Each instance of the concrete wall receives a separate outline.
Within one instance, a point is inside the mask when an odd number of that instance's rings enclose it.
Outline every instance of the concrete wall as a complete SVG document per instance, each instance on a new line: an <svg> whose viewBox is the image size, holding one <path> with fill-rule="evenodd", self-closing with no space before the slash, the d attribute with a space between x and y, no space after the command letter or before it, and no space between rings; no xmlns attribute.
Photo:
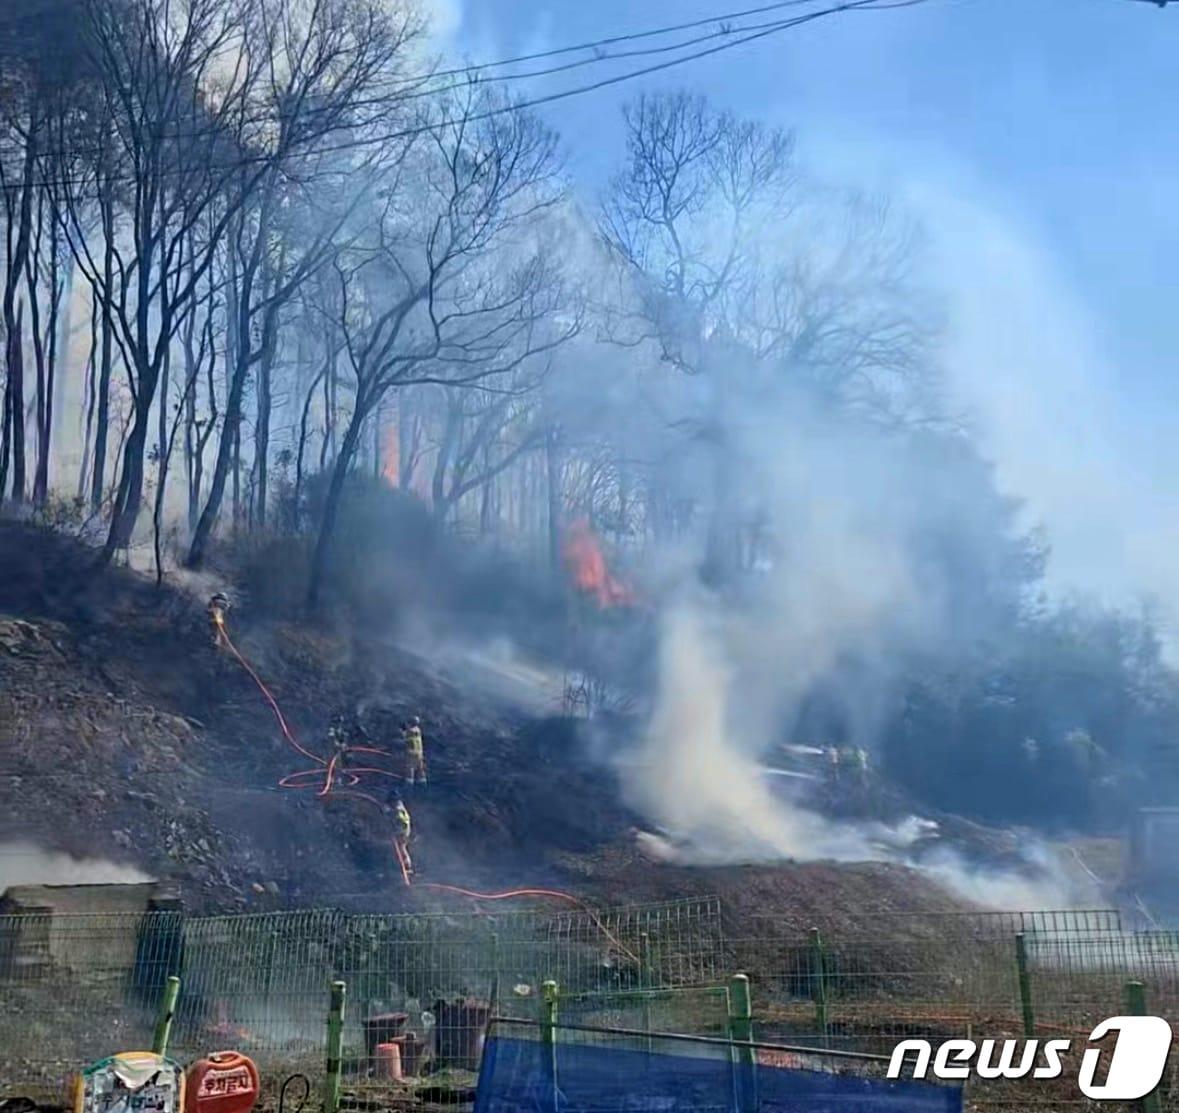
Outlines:
<svg viewBox="0 0 1179 1113"><path fill-rule="evenodd" d="M0 920L0 975L20 977L46 966L89 972L127 970L135 963L139 921L157 895L156 883L130 884L55 886L12 886L0 895L0 917L15 917Z"/></svg>

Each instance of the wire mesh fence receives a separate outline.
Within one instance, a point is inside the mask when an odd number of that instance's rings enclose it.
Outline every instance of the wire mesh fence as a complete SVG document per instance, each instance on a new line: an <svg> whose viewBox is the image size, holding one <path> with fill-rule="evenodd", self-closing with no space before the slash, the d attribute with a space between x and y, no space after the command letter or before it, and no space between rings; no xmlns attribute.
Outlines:
<svg viewBox="0 0 1179 1113"><path fill-rule="evenodd" d="M995 1039L1024 1037L1085 1039L1099 1021L1122 1013L1125 982L1143 982L1149 1012L1179 1018L1179 932L1123 932L1115 912L1043 912L888 918L870 939L785 931L779 925L749 920L756 933L725 936L717 900L695 899L604 911L544 907L512 912L364 916L330 911L194 918L175 912L97 915L32 913L0 917L0 1082L8 1092L55 1093L70 1071L111 1052L148 1047L167 976L183 979L169 1049L185 1062L227 1046L247 1052L273 1078L298 1069L318 1081L323 1074L328 988L336 980L348 987L341 1055L345 1088L473 1086L491 1016L536 1020L547 981L557 983L562 1022L581 1026L721 1038L731 1033L730 974L743 970L751 976L752 1027L757 1039L814 1051L889 1055L901 1039ZM967 1097L978 1106L1040 1107L1082 1101L1064 1090L1030 1102L1025 1088L972 1084ZM1168 1079L1163 1096L1179 1098L1179 1085Z"/></svg>
<svg viewBox="0 0 1179 1113"><path fill-rule="evenodd" d="M705 1037L726 1038L730 1033L731 1004L727 986L707 986L696 988L661 989L581 993L559 992L559 1011L563 1023L602 1029L627 1029L650 1033L682 1033ZM501 1011L501 1015L532 1022L537 1012L533 1010Z"/></svg>
<svg viewBox="0 0 1179 1113"><path fill-rule="evenodd" d="M1023 1034L1030 1018L1037 1030L1088 1033L1098 1021L1118 1013L1127 980L1143 981L1152 1009L1162 1016L1179 1016L1179 933L1142 933L1048 939L1025 934L1023 979L1017 937L973 940L968 947L953 939L941 941L845 940L831 943L814 934L807 942L783 945L777 941L743 940L732 944L741 969L757 970L759 1019L768 1037L820 1039L827 1045L877 1052L906 1037L949 1038L957 1036Z"/></svg>
<svg viewBox="0 0 1179 1113"><path fill-rule="evenodd" d="M1037 1086L1006 1080L972 1079L967 1090L968 1106L979 1109L1099 1108L1081 1095L1076 1083L1080 1052L1093 1029L1103 1020L1126 1013L1126 982L1142 982L1149 1013L1179 1020L1179 932L1120 932L1116 913L1026 913L940 918L941 932L933 936L924 922L906 939L828 939L816 930L806 940L736 939L728 943L738 968L754 971L753 1024L759 1039L816 1047L887 1055L904 1039L924 1039L935 1047L948 1040L1069 1039L1074 1045L1060 1078ZM1161 1088L1162 1109L1179 1109L1179 1077L1173 1062Z"/></svg>
<svg viewBox="0 0 1179 1113"><path fill-rule="evenodd" d="M1017 932L1047 938L1097 935L1123 932L1126 926L1120 911L1115 909L1022 910L981 910L933 912L883 912L872 916L870 938L920 941L924 939L972 941L979 939L1011 939ZM744 919L740 936L759 939L797 938L797 930L773 916L755 915ZM855 918L856 930L848 931L837 907L818 919L817 924L824 936L833 939L865 938L862 915Z"/></svg>
<svg viewBox="0 0 1179 1113"><path fill-rule="evenodd" d="M175 912L99 915L24 914L0 917L0 1081L53 1091L68 1071L117 1047L132 1049L149 1045L155 1014L168 975L179 975L184 987L172 1026L171 1051L187 1059L228 1045L245 1051L271 1072L295 1068L315 1077L322 1073L326 992L336 979L347 985L344 1037L345 1075L354 1082L415 1075L429 1064L432 1074L475 1070L488 1017L501 999L531 1008L545 979L556 980L571 993L666 989L714 983L723 977L724 957L718 901L704 897L604 911L535 909L514 912L412 915L361 915L327 911L193 918Z"/></svg>

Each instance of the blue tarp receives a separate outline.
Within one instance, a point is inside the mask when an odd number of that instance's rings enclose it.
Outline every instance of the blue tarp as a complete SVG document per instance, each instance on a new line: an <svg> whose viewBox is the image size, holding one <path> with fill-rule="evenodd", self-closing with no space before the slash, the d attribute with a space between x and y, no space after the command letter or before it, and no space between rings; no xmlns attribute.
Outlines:
<svg viewBox="0 0 1179 1113"><path fill-rule="evenodd" d="M735 1067L724 1052L706 1057L557 1042L554 1088L551 1051L538 1041L495 1037L486 1043L475 1104L476 1113L609 1113L680 1113L712 1111L766 1113L961 1113L962 1090L918 1082L881 1080L824 1072L764 1066ZM738 1104L738 1088L744 1097Z"/></svg>

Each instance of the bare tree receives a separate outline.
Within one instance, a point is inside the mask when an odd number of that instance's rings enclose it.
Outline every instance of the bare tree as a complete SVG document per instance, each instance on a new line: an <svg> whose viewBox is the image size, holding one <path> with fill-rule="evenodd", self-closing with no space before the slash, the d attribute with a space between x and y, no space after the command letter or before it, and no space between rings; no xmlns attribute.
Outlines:
<svg viewBox="0 0 1179 1113"><path fill-rule="evenodd" d="M232 456L237 449L245 385L251 369L260 365L267 376L276 351L280 314L305 281L328 259L348 218L364 197L363 183L374 147L317 155L313 145L329 135L341 140L396 120L399 103L415 86L395 79L420 28L408 15L394 18L376 3L355 4L344 0L287 0L264 9L258 37L265 68L264 84L278 132L274 147L285 156L272 159L251 198L232 221L229 250L232 254L233 355L222 433L208 498L194 532L187 559L189 566L200 565L219 513ZM264 516L269 420L262 422L254 451L262 455L255 472L262 486L256 494Z"/></svg>
<svg viewBox="0 0 1179 1113"><path fill-rule="evenodd" d="M642 97L624 109L627 141L626 168L614 178L603 210L602 235L630 271L642 334L659 343L663 357L688 373L707 371L711 338L718 329L732 329L727 315L754 277L758 263L758 238L771 226L780 231L793 205L797 182L791 134L711 110L702 98L680 94Z"/></svg>
<svg viewBox="0 0 1179 1113"><path fill-rule="evenodd" d="M930 333L923 308L905 274L912 237L890 220L886 205L833 197L805 186L795 166L791 134L713 110L701 99L683 94L641 98L626 109L627 160L604 205L601 231L626 280L621 309L612 312L613 338L627 344L653 343L666 363L700 379L692 417L676 414L684 450L707 460L711 481L694 492L708 521L710 571L722 578L739 563L743 534L753 527L750 507L741 505L740 411L759 382L793 382L834 402L896 415L902 388L923 382ZM665 490L662 479L648 485L649 495L674 489L674 479Z"/></svg>
<svg viewBox="0 0 1179 1113"><path fill-rule="evenodd" d="M556 172L555 137L532 116L522 111L488 113L489 100L473 89L441 106L445 118L426 132L423 141L396 155L397 174L385 184L383 200L362 236L334 261L339 287L339 327L356 395L332 470L317 536L307 597L311 605L318 601L345 479L357 453L364 425L390 390L404 385L432 383L449 388L487 387L555 349L576 332L581 321L567 308L560 268L536 230L562 196Z"/></svg>
<svg viewBox="0 0 1179 1113"><path fill-rule="evenodd" d="M441 413L431 481L431 502L435 515L443 521L467 495L481 489L486 493L495 479L527 453L542 447L547 430L536 396L552 364L537 360L498 380L493 390L447 385L438 390ZM481 514L481 527L486 531L486 509Z"/></svg>
<svg viewBox="0 0 1179 1113"><path fill-rule="evenodd" d="M140 506L149 418L172 341L230 229L237 231L240 250L248 229L256 228L259 261L270 238L265 216L258 224L256 197L276 198L274 185L281 172L352 121L333 110L332 91L361 81L340 44L355 32L366 38L351 56L367 59L383 27L407 35L413 22L388 15L375 0L250 0L231 6L216 0L193 0L179 7L166 0L86 0L85 34L101 90L93 121L107 130L87 170L72 175L68 209L71 246L88 280L97 287L129 374L134 406L104 558L129 542ZM111 259L100 262L86 231L85 210L105 177L119 192L102 242Z"/></svg>

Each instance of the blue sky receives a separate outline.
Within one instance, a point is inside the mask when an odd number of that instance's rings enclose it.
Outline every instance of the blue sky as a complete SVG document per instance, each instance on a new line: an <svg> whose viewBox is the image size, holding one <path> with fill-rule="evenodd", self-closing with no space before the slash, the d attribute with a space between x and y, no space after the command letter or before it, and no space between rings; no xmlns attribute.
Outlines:
<svg viewBox="0 0 1179 1113"><path fill-rule="evenodd" d="M620 104L642 89L690 87L743 114L797 128L803 163L838 182L888 191L926 223L932 237L931 275L945 290L952 313L946 361L963 400L975 408L1006 487L1029 498L1029 513L1047 526L1056 543L1056 574L1086 590L1100 584L1167 594L1179 541L1179 504L1169 490L1179 470L1179 280L1179 4L1162 10L1137 0L930 0L917 8L834 16L672 71L551 106L545 115L564 136L570 168L588 194L604 181L621 153ZM598 0L434 0L448 24L451 49L478 61L701 17L744 6L737 0ZM531 84L529 93L551 92L582 80L577 72Z"/></svg>

